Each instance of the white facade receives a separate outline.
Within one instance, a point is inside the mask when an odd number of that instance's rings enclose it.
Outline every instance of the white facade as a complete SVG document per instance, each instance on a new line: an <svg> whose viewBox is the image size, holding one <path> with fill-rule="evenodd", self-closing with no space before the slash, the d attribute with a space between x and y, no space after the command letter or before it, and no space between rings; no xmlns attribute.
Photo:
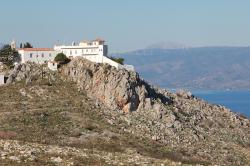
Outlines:
<svg viewBox="0 0 250 166"><path fill-rule="evenodd" d="M74 43L70 46L63 45L57 46L54 47L54 50L56 50L65 54L67 57L72 58L79 56L83 57L93 62L99 63L103 63L104 57L108 55L108 46L104 44L104 41L99 39L98 39L91 42L84 41L79 43L80 44L76 45Z"/></svg>
<svg viewBox="0 0 250 166"><path fill-rule="evenodd" d="M64 53L68 58L81 57L85 58L93 62L98 63L106 63L117 68L117 69L121 69L134 70L133 66L126 65L122 65L112 60L107 57L108 53L108 47L109 46L105 45L105 41L100 39L97 39L90 42L86 41L80 42L77 46L74 42L72 45L64 45L54 46L54 49L48 48L28 48L18 49L18 53L20 54L21 58L21 63L23 63L28 62L28 61L42 64L50 61L54 61L54 59L58 53ZM48 63L48 67L52 69L53 70L57 70L57 65L53 67L53 63Z"/></svg>
<svg viewBox="0 0 250 166"><path fill-rule="evenodd" d="M6 84L5 83L5 76L1 74L0 75L0 85Z"/></svg>
<svg viewBox="0 0 250 166"><path fill-rule="evenodd" d="M55 61L49 61L48 64L48 68L53 71L56 71L58 67L58 63Z"/></svg>
<svg viewBox="0 0 250 166"><path fill-rule="evenodd" d="M54 59L58 52L53 49L47 48L25 48L21 49L18 49L18 53L20 54L21 58L21 63L23 63L28 62L28 61L42 64L43 63L47 63L49 61L54 60Z"/></svg>

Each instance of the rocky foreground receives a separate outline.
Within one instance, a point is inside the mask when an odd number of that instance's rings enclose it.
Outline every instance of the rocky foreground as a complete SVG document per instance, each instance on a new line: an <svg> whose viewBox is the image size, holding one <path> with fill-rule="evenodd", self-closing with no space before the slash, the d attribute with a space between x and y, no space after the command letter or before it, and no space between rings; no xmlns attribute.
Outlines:
<svg viewBox="0 0 250 166"><path fill-rule="evenodd" d="M60 160L59 165L84 163L83 161L93 162L98 165L117 165L118 163L128 165L139 164L154 165L184 165L250 165L250 120L234 113L222 106L210 104L193 96L190 92L180 91L175 94L163 89L154 87L141 79L137 73L124 70L118 70L108 65L95 64L81 58L76 58L55 73L34 64L24 64L15 67L8 81L9 85L0 88L1 92L1 100L0 137L2 142L0 148L3 163L19 156L12 157L8 153L7 157L4 149L5 143L9 145L16 145L21 141L23 145L40 147L53 145L63 148L79 148L79 152L85 149L93 151L92 155L98 153L101 158L95 158L89 153L76 155L52 155L45 151L42 156L36 155L34 161L20 157L16 164L25 162L32 165L35 161L47 164L55 163L53 159ZM107 158L110 154L115 157L117 153L117 158ZM72 156L72 160L64 156ZM88 156L88 160L82 156Z"/></svg>

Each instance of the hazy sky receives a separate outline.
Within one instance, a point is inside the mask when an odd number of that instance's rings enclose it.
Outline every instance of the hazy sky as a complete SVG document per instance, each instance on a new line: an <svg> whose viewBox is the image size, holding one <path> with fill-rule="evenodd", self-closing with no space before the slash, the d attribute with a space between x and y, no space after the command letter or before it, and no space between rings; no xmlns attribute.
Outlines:
<svg viewBox="0 0 250 166"><path fill-rule="evenodd" d="M24 41L30 41L35 47L51 47L58 41L62 43L72 43L72 41L77 41L86 39L90 40L99 37L103 38L108 42L109 46L110 52L122 52L142 48L157 42L164 41L171 41L185 44L189 46L208 46L215 45L246 46L250 45L250 0L0 0L0 14L1 18L0 27L0 42L8 42L14 38L17 42Z"/></svg>

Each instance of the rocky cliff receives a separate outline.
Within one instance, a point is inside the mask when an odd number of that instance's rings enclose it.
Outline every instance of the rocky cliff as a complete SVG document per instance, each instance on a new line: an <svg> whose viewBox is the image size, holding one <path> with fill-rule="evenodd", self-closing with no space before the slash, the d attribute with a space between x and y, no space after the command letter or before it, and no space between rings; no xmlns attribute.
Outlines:
<svg viewBox="0 0 250 166"><path fill-rule="evenodd" d="M250 122L247 118L237 115L226 108L222 106L210 104L194 96L190 92L182 91L172 93L166 90L154 87L139 77L137 73L124 70L118 70L106 64L95 64L81 58L76 58L59 70L59 75L47 71L44 76L53 87L53 79L55 82L60 78L61 83L71 82L72 92L65 92L65 98L67 95L67 100L76 100L77 96L73 90L75 86L79 93L84 93L96 103L92 113L97 114L111 126L118 129L119 134L124 133L130 134L139 138L137 143L140 144L144 138L153 141L153 144L157 144L163 147L180 154L179 160L192 161L199 161L203 164L238 165L249 165L250 161ZM41 69L34 67L30 64L24 64L16 68L12 73L9 82L26 79L26 84L28 85L37 78L35 73L40 73ZM71 137L67 142L73 142ZM89 137L83 134L84 138ZM163 154L166 150L161 151Z"/></svg>
<svg viewBox="0 0 250 166"><path fill-rule="evenodd" d="M79 89L85 91L90 95L110 108L116 110L121 110L129 114L122 115L118 115L114 112L111 112L111 116L110 123L115 124L122 120L127 122L127 126L124 126L124 130L144 137L148 137L165 145L176 148L185 153L203 158L212 161L224 163L231 161L235 162L240 165L247 161L249 163L250 153L249 149L250 141L250 123L248 119L235 114L228 109L222 106L210 104L193 96L190 92L180 91L175 94L163 89L153 87L139 77L137 73L124 70L118 70L107 65L95 64L80 58L75 59L61 70L65 78L68 78L76 82Z"/></svg>
<svg viewBox="0 0 250 166"><path fill-rule="evenodd" d="M116 70L116 68L106 64L102 65L100 64L92 63L81 58L76 58L61 70L65 78L69 78L77 83L79 90L83 90L88 92L88 94L103 103L109 107L113 109L123 110L125 112L129 112L143 110L149 110L151 109L160 111L167 105L173 101L169 97L159 92L144 81L145 80L140 79L138 73L132 71L128 71L124 69L120 70Z"/></svg>

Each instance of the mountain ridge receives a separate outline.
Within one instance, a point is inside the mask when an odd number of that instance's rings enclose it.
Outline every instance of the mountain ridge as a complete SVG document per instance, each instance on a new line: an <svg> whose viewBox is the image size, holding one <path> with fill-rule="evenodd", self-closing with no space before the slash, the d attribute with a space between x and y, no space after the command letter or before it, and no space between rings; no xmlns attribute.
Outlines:
<svg viewBox="0 0 250 166"><path fill-rule="evenodd" d="M142 77L154 84L164 87L170 88L205 89L211 90L232 89L250 89L249 71L250 67L250 47L199 47L197 48L173 49L144 49L131 52L113 55L125 58L125 62L136 66L136 70L140 73Z"/></svg>
<svg viewBox="0 0 250 166"><path fill-rule="evenodd" d="M155 43L146 47L146 49L184 49L189 47L185 45L180 43L168 41L164 42L163 41L161 42Z"/></svg>

